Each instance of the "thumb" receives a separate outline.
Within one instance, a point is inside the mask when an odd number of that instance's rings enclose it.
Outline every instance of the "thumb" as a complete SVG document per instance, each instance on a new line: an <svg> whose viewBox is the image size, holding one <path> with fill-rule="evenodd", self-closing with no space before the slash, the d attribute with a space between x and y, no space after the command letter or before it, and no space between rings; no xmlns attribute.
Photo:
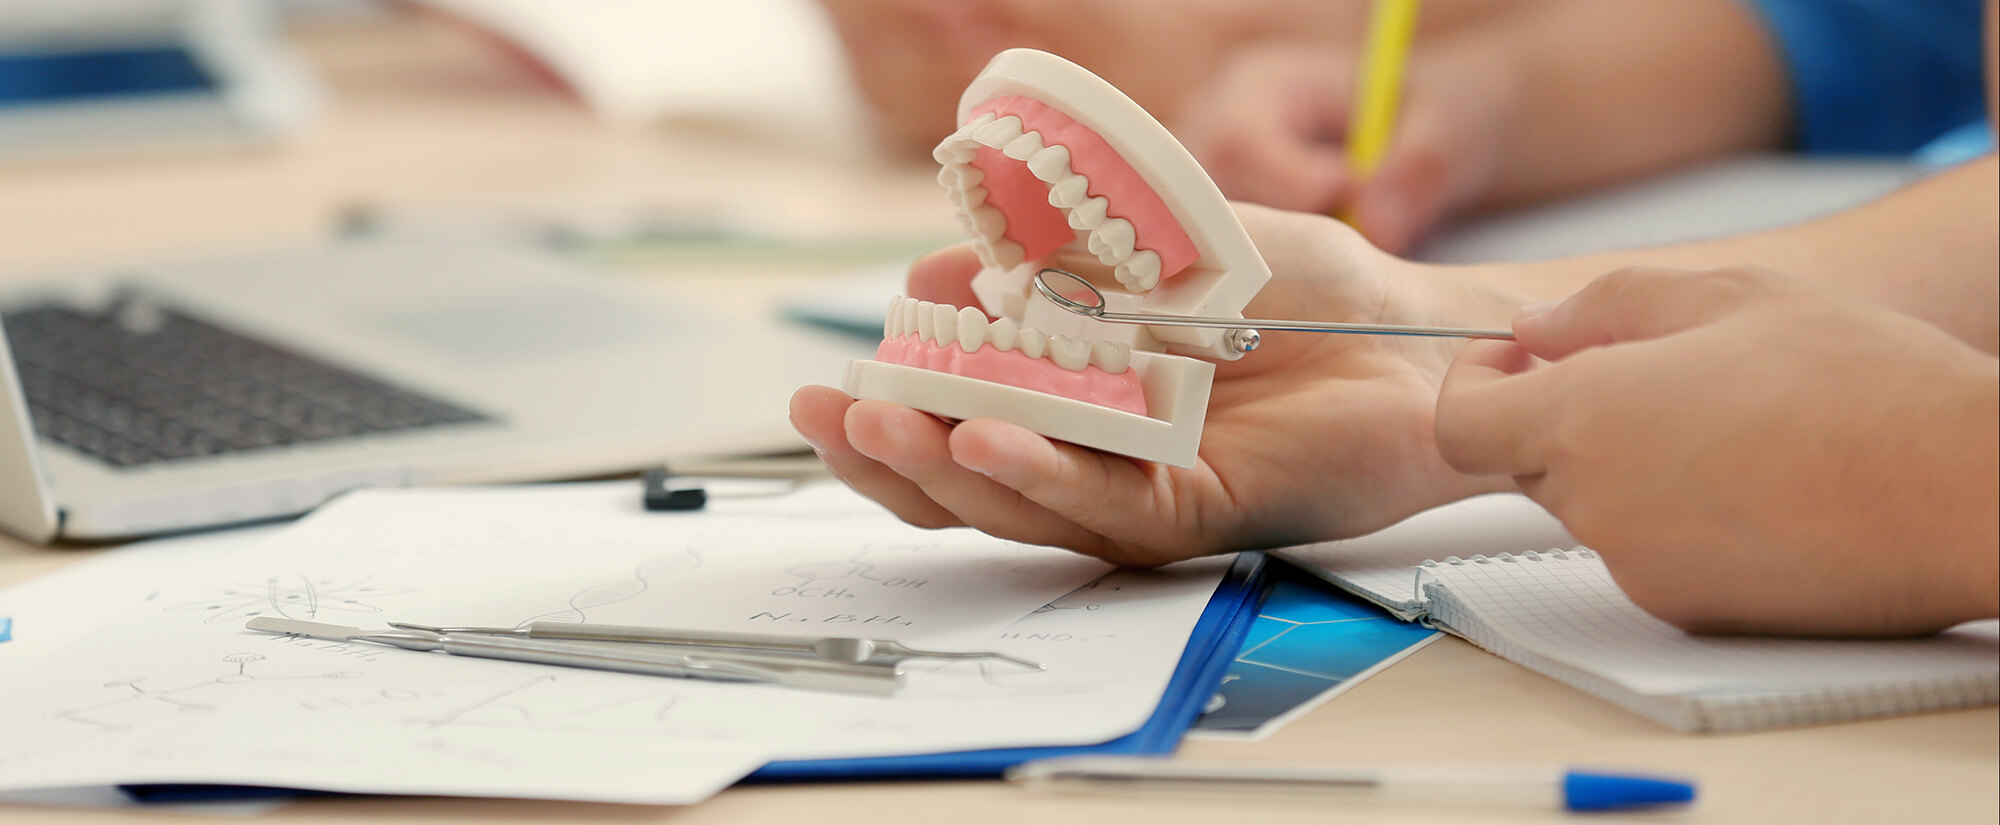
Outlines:
<svg viewBox="0 0 2000 825"><path fill-rule="evenodd" d="M1701 271L1630 266L1597 278L1576 294L1560 302L1524 308L1512 323L1518 342L1539 359L1556 360L1588 348L1665 336L1709 323L1744 306L1771 287L1772 274L1749 268Z"/></svg>
<svg viewBox="0 0 2000 825"><path fill-rule="evenodd" d="M1348 178L1340 145L1321 137L1326 128L1316 125L1310 112L1298 110L1307 102L1274 90L1262 90L1253 98L1235 103L1243 110L1225 123L1206 125L1192 135L1189 144L1217 184L1230 199L1250 201L1287 210L1323 212L1332 207Z"/></svg>
<svg viewBox="0 0 2000 825"><path fill-rule="evenodd" d="M907 281L908 297L962 307L979 305L970 285L971 280L979 271L981 265L970 243L961 243L928 254L913 263Z"/></svg>

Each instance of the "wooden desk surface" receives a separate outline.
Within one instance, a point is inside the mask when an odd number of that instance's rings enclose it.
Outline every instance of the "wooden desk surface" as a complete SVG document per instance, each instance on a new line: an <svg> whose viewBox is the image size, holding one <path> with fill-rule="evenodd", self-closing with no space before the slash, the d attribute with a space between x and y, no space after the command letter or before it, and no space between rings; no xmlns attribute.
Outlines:
<svg viewBox="0 0 2000 825"><path fill-rule="evenodd" d="M253 151L0 166L0 270L27 271L102 265L317 240L342 208L357 202L444 208L649 205L750 207L793 225L862 232L954 232L927 168L827 155L805 141L748 136L713 127L658 129L610 128L471 39L436 23L402 22L307 33L301 41L332 87L333 106L325 123L300 144ZM1701 802L1688 812L1631 819L1697 822L1994 822L2000 819L2000 711L1994 708L1736 736L1686 737L1452 639L1444 639L1359 686L1262 743L1190 742L1181 751L1186 758L1285 761L1553 763L1629 766L1696 775L1703 781ZM1198 825L1245 818L1267 823L1537 821L1561 814L1338 806L1307 800L1269 802L1226 798L1042 797L992 782L920 782L735 788L702 805L681 809L488 800L360 798L302 800L264 818L285 822L455 823L460 822L897 823L1041 823L1128 821ZM672 270L674 284L748 306L783 285L819 275L811 267L701 267ZM0 537L0 586L23 582L104 550L34 548ZM129 811L0 808L0 820L24 824L205 821Z"/></svg>

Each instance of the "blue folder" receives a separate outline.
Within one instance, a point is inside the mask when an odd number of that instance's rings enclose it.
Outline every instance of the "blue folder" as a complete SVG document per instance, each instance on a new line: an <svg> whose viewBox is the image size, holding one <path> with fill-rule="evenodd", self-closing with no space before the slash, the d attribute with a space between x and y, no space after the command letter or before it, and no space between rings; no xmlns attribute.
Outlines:
<svg viewBox="0 0 2000 825"><path fill-rule="evenodd" d="M1239 553L1192 630L1189 641L1155 712L1133 733L1102 743L1072 746L1024 747L932 754L772 762L749 776L745 782L771 782L873 779L993 777L1002 774L1007 768L1030 760L1073 755L1170 755L1221 685L1256 618L1267 588L1264 579L1265 556L1260 552Z"/></svg>

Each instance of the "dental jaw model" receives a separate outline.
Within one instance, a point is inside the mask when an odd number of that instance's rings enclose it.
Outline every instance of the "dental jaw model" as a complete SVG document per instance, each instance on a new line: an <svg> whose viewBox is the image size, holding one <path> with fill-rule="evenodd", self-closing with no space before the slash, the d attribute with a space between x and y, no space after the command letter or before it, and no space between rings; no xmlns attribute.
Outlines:
<svg viewBox="0 0 2000 825"><path fill-rule="evenodd" d="M1215 366L1207 359L1234 360L1250 347L1222 329L1104 323L1065 311L1036 293L1035 276L1047 266L1073 273L1099 289L1107 311L1237 318L1271 274L1229 205L1198 164L1158 122L1114 87L1077 65L1045 52L1017 49L999 54L969 86L958 104L961 127L933 153L943 167L939 175L982 265L971 285L980 307L956 307L898 297L887 309L884 342L873 361L851 361L843 388L854 397L891 401L950 419L996 418L1081 446L1182 467L1194 465Z"/></svg>

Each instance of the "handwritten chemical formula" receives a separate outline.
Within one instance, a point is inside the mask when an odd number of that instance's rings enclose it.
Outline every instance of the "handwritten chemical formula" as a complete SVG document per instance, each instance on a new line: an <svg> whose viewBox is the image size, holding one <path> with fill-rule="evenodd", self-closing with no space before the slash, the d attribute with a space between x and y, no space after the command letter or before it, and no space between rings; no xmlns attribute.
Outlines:
<svg viewBox="0 0 2000 825"><path fill-rule="evenodd" d="M872 551L865 550L846 560L802 563L787 568L785 572L797 580L771 590L772 596L805 599L852 599L860 597L856 590L872 588L916 590L928 585L929 579L920 577L883 575L878 573L876 565L863 559Z"/></svg>
<svg viewBox="0 0 2000 825"><path fill-rule="evenodd" d="M749 617L750 621L781 623L834 625L912 626L915 621L902 615L888 615L876 614L870 615L845 613L827 614L761 611Z"/></svg>

